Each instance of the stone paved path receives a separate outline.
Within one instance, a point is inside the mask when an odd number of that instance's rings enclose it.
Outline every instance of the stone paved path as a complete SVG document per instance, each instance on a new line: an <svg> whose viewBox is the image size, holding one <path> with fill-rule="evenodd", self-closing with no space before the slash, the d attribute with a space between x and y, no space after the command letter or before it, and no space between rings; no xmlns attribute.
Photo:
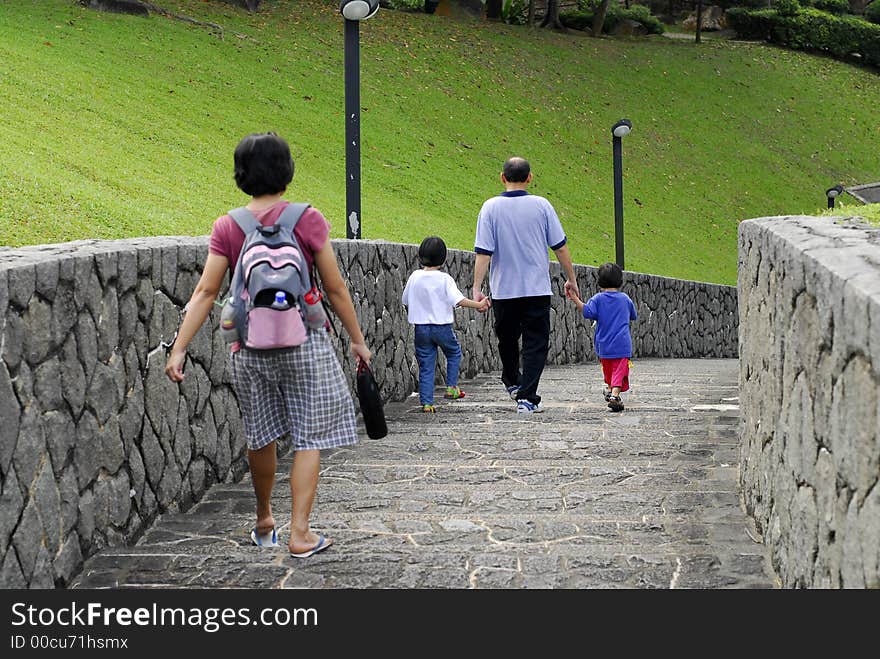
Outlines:
<svg viewBox="0 0 880 659"><path fill-rule="evenodd" d="M421 414L414 399L386 407L390 434L382 440L363 439L358 446L326 454L312 526L329 534L337 544L307 560L291 558L286 551L250 547L247 535L252 524L253 498L250 482L216 486L186 514L164 514L135 547L108 549L90 559L73 587L456 588L776 588L765 553L740 506L736 479L738 447L737 366L736 360L638 360L633 371L634 386L624 399L628 409L615 416L602 401L598 365L548 367L541 382L547 412L537 415L516 415L495 373L463 383L467 398L456 402L440 401L437 415ZM289 459L281 459L274 499L275 520L286 522L290 502L286 476ZM279 526L279 538L286 546L287 526Z"/></svg>

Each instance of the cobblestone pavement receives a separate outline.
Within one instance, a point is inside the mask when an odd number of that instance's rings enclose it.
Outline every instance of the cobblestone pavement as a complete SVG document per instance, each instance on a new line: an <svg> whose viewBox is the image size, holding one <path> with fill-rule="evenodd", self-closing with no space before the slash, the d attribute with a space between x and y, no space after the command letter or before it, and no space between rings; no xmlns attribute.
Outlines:
<svg viewBox="0 0 880 659"><path fill-rule="evenodd" d="M634 363L631 391L624 395L626 411L613 415L605 406L598 364L547 368L540 384L546 412L534 415L517 415L495 373L461 383L468 396L458 401L439 401L437 414L421 414L415 398L386 406L390 434L382 440L363 439L357 446L325 453L312 527L334 538L334 546L308 559L291 558L286 550L290 498L286 474L291 459L281 459L273 502L282 548L262 549L248 545L255 504L250 482L216 485L188 513L165 513L134 547L106 549L89 560L73 587L304 588L771 588L778 585L761 544L741 507L737 483L738 429L737 360L639 360Z"/></svg>

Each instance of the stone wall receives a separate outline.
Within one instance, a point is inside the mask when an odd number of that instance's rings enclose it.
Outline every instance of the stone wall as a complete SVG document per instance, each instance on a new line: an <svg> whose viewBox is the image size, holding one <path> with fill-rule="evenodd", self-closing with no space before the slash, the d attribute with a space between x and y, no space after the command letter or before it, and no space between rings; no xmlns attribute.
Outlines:
<svg viewBox="0 0 880 659"><path fill-rule="evenodd" d="M191 506L212 483L237 480L247 469L236 398L231 386L226 348L216 331L217 312L193 340L184 384L172 384L164 375L165 343L175 335L180 309L190 297L206 255L207 238L167 237L126 241L87 241L0 251L0 571L0 588L66 586L88 556L105 546L133 543L161 511ZM417 386L417 372L412 347L412 331L400 302L403 285L417 262L417 246L370 241L335 241L335 248L374 358L374 369L387 399L404 400ZM628 273L625 288L636 303L641 319L633 325L635 357L734 357L737 349L736 292L734 288ZM593 360L592 333L571 304L558 295L553 303L551 364ZM499 368L490 316L460 308L456 313L456 327L464 348L463 377ZM466 293L471 285L473 254L451 249L446 267ZM585 296L596 290L596 269L579 265L579 284ZM353 384L353 365L345 341L336 338L337 349ZM563 281L558 264L552 264L554 292L561 294Z"/></svg>
<svg viewBox="0 0 880 659"><path fill-rule="evenodd" d="M851 588L880 588L880 430L878 412L880 376L880 230L838 218L780 217L744 221L739 229L740 389L742 417L741 480L745 502L771 551L773 566L786 587Z"/></svg>

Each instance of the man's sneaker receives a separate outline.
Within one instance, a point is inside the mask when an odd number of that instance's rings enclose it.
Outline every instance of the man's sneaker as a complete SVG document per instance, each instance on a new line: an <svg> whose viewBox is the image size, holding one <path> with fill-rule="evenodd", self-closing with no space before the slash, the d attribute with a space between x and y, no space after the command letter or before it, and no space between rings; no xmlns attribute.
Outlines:
<svg viewBox="0 0 880 659"><path fill-rule="evenodd" d="M517 400L517 414L526 414L539 413L544 411L540 403L535 403L526 399Z"/></svg>
<svg viewBox="0 0 880 659"><path fill-rule="evenodd" d="M465 397L465 393L458 387L446 387L446 391L444 395L444 399L449 399L456 400Z"/></svg>
<svg viewBox="0 0 880 659"><path fill-rule="evenodd" d="M624 410L624 406L621 400L620 396L609 396L608 401L608 405L609 409L613 412L619 412Z"/></svg>
<svg viewBox="0 0 880 659"><path fill-rule="evenodd" d="M512 400L517 401L517 397L519 389L519 386L515 385L507 386L506 389L509 396Z"/></svg>
<svg viewBox="0 0 880 659"><path fill-rule="evenodd" d="M435 407L430 404L426 404L422 406L421 411L424 413L435 413L436 411Z"/></svg>

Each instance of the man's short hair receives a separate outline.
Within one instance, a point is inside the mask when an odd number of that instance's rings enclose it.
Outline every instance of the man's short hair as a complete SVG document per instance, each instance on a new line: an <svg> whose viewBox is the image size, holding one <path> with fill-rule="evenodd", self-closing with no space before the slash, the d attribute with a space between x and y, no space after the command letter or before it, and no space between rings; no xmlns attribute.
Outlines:
<svg viewBox="0 0 880 659"><path fill-rule="evenodd" d="M513 183L525 182L530 174L530 165L528 161L520 157L512 157L504 162L502 173L507 181Z"/></svg>
<svg viewBox="0 0 880 659"><path fill-rule="evenodd" d="M429 236L424 239L420 245L418 252L419 260L420 264L425 267L433 267L442 265L445 261L447 254L447 248L445 243L440 237L434 236Z"/></svg>
<svg viewBox="0 0 880 659"><path fill-rule="evenodd" d="M234 176L237 186L248 195L255 197L265 195L283 193L293 178L294 166L289 147L286 141L273 132L248 134L238 144L234 153Z"/></svg>
<svg viewBox="0 0 880 659"><path fill-rule="evenodd" d="M623 274L619 265L610 262L599 265L598 272L598 286L601 288L619 288L623 282Z"/></svg>

